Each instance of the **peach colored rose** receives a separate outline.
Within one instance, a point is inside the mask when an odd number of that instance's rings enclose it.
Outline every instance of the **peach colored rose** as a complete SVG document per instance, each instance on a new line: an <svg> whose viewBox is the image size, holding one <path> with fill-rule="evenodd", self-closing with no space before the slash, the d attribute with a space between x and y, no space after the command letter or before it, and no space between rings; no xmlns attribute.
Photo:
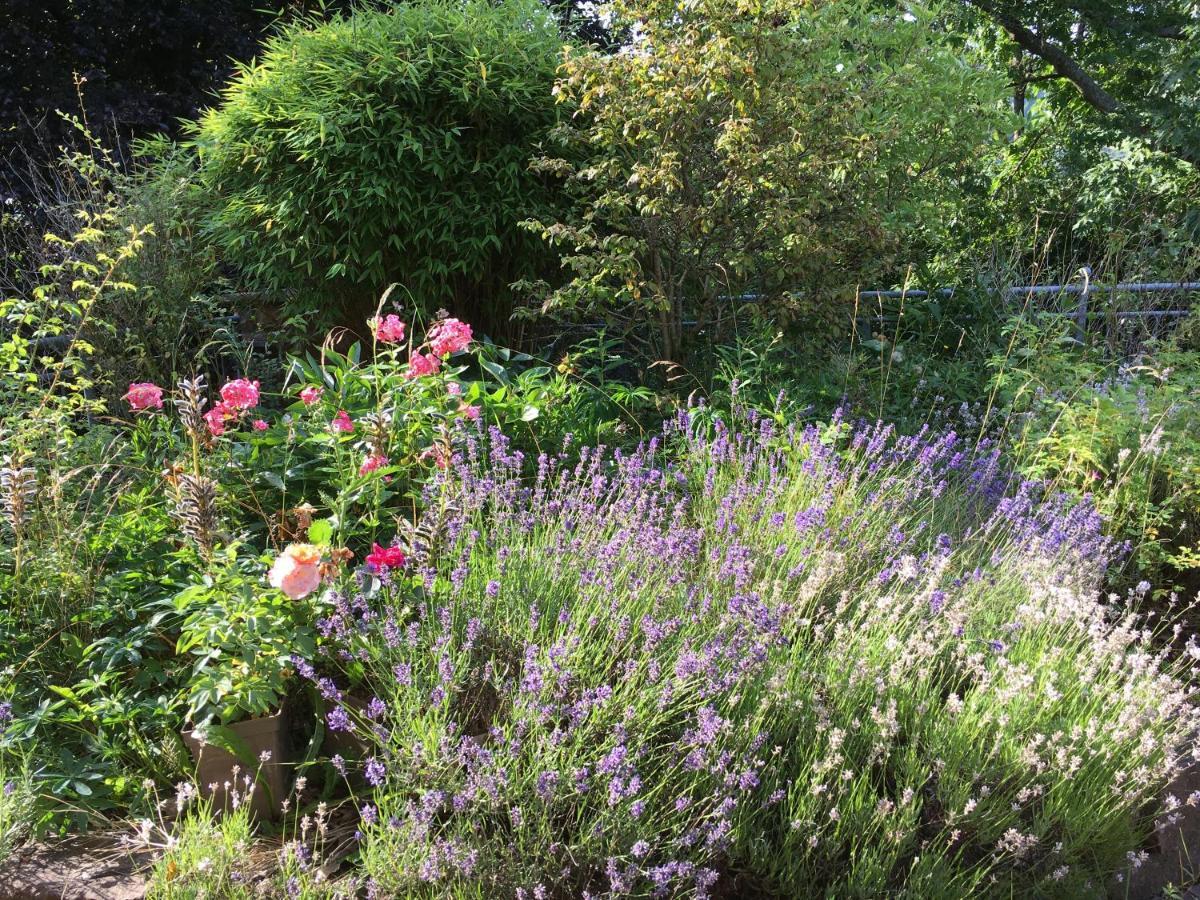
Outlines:
<svg viewBox="0 0 1200 900"><path fill-rule="evenodd" d="M269 584L281 590L292 599L301 599L316 589L320 582L320 570L321 550L310 544L289 544L276 559L268 575Z"/></svg>

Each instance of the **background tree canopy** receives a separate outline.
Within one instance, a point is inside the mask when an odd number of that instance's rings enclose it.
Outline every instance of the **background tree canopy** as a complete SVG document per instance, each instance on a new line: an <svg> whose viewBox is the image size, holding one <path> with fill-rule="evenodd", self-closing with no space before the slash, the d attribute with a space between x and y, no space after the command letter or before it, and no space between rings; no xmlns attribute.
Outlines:
<svg viewBox="0 0 1200 900"><path fill-rule="evenodd" d="M232 60L250 58L274 16L257 0L25 0L6 0L0 22L0 159L16 148L42 142L53 148L68 134L54 110L80 113L80 99L73 76L83 79L82 96L89 119L100 133L115 132L117 137L174 132L178 119L195 117L232 70Z"/></svg>

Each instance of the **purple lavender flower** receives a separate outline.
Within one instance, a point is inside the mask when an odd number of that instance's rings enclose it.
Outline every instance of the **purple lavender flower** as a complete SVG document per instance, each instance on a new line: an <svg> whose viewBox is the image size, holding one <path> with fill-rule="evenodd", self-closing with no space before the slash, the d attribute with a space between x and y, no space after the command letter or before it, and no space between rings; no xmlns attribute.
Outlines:
<svg viewBox="0 0 1200 900"><path fill-rule="evenodd" d="M386 778L386 766L373 756L366 761L364 768L364 776L368 783L376 787L380 786Z"/></svg>
<svg viewBox="0 0 1200 900"><path fill-rule="evenodd" d="M352 730L352 724L347 710L343 706L337 705L327 713L327 724L330 730L336 732L347 732Z"/></svg>

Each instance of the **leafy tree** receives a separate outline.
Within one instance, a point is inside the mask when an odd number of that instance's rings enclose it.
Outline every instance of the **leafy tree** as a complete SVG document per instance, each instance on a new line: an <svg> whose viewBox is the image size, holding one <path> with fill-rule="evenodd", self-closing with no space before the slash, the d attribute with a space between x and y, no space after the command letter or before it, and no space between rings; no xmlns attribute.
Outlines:
<svg viewBox="0 0 1200 900"><path fill-rule="evenodd" d="M551 210L552 197L543 179L529 172L529 160L558 117L550 95L562 44L554 18L533 0L432 2L338 15L327 22L291 25L267 42L257 63L243 65L217 105L191 131L198 158L204 229L226 259L259 285L274 289L316 287L337 312L349 305L370 305L394 281L428 311L449 303L494 333L507 320L506 287L516 279L539 271L549 256L535 238L516 227L525 215Z"/></svg>
<svg viewBox="0 0 1200 900"><path fill-rule="evenodd" d="M1026 54L1039 64L1020 71L1015 81L1016 97L1021 99L1028 85L1049 79L1069 84L1080 101L1102 114L1106 124L1128 137L1143 138L1154 147L1200 169L1200 8L1188 0L1151 0L1137 4L1114 0L967 0L1006 31L1021 54L1016 57L1019 68Z"/></svg>
<svg viewBox="0 0 1200 900"><path fill-rule="evenodd" d="M982 158L974 200L960 208L957 227L939 254L942 261L955 256L948 278L961 276L961 261L1001 255L1016 264L1015 276L1022 281L1049 267L1053 279L1068 277L1085 263L1104 278L1119 280L1191 278L1196 266L1195 242L1200 230L1200 168L1196 167L1200 81L1193 74L1200 58L1193 39L1197 18L1186 4L1164 0L1127 7L1111 1L1023 3L1016 0L974 0L969 4L945 8L939 24L969 64L985 66L1009 79L1012 110L1023 117L1003 152Z"/></svg>
<svg viewBox="0 0 1200 900"><path fill-rule="evenodd" d="M723 299L750 290L765 294L776 314L810 316L824 308L818 302L863 277L901 269L912 246L935 235L943 212L989 139L1008 124L1001 107L1003 82L993 74L966 65L937 38L928 9L882 10L867 2L804 3L793 0L618 0L612 7L614 29L629 29L632 43L614 55L569 49L555 93L577 111L557 132L569 153L539 160L539 170L561 176L578 205L566 218L533 217L526 225L565 252L566 283L526 282L546 313L604 315L627 330L652 319L658 325L653 348L670 358L681 348L684 318L695 314L702 327L721 322Z"/></svg>

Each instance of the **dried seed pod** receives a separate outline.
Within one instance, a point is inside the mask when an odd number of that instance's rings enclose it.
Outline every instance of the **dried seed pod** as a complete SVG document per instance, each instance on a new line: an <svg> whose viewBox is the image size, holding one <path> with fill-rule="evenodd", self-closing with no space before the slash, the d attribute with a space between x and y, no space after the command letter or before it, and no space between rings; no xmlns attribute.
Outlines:
<svg viewBox="0 0 1200 900"><path fill-rule="evenodd" d="M177 395L173 400L185 429L194 435L204 434L204 411L207 401L205 394L206 385L202 375L198 375L192 379L180 379L177 388Z"/></svg>
<svg viewBox="0 0 1200 900"><path fill-rule="evenodd" d="M217 526L216 507L217 483L211 479L201 476L183 474L178 477L178 494L176 512L182 533L195 542L205 556L211 553Z"/></svg>
<svg viewBox="0 0 1200 900"><path fill-rule="evenodd" d="M388 438L392 424L392 417L388 411L383 410L377 413L372 413L364 415L361 420L367 445L371 448L371 452L382 455L388 443Z"/></svg>
<svg viewBox="0 0 1200 900"><path fill-rule="evenodd" d="M14 534L19 534L31 517L37 489L36 472L32 467L0 467L0 509L3 513L5 522Z"/></svg>

